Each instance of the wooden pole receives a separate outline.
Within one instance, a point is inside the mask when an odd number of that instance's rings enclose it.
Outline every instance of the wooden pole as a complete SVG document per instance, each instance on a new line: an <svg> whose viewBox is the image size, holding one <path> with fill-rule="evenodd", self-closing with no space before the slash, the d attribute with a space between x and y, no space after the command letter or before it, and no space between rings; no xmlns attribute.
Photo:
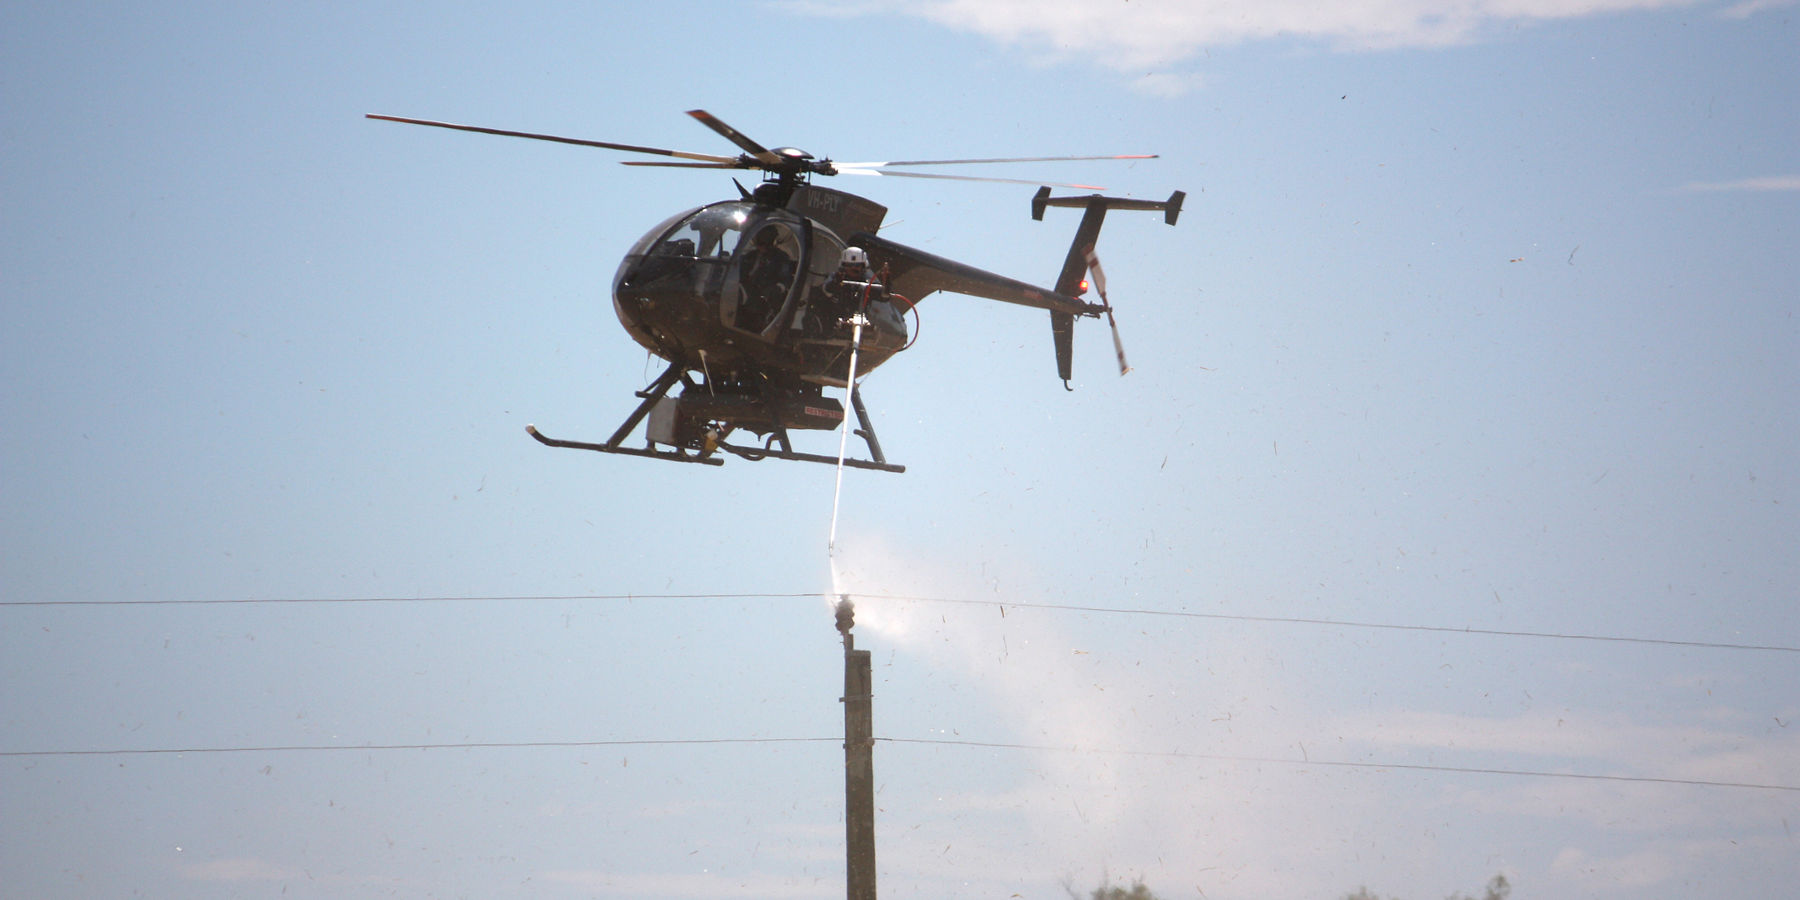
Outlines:
<svg viewBox="0 0 1800 900"><path fill-rule="evenodd" d="M846 595L837 606L838 627L844 638L845 658L845 683L843 701L845 714L845 753L847 900L877 900L874 835L872 693L871 656L869 651L854 649L854 639L850 632L854 612Z"/></svg>

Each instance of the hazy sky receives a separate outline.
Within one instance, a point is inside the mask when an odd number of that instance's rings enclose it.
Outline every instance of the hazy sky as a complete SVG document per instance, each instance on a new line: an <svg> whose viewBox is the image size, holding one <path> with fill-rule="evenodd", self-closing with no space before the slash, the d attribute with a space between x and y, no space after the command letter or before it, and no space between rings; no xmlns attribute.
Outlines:
<svg viewBox="0 0 1800 900"><path fill-rule="evenodd" d="M966 2L567 4L10 4L0 22L0 898L195 897L831 898L843 895L841 652L824 596L835 583L858 597L858 645L874 652L879 883L884 897L1049 900L1139 878L1166 900L1475 894L1497 873L1528 898L1771 897L1800 882L1800 262L1800 31L1793 2ZM542 448L523 431L603 440L659 367L618 328L607 291L623 251L668 214L736 194L727 174L622 168L622 153L370 122L370 111L712 153L735 149L682 113L706 108L761 142L849 160L1157 152L1155 161L1010 167L1007 176L1093 182L1136 197L1190 196L1177 228L1148 213L1114 213L1098 247L1134 373L1118 378L1103 325L1078 328L1073 393L1062 390L1042 312L942 294L922 303L919 342L863 382L885 451L907 474L846 473L836 559L825 555L834 477L828 466L733 460L720 470ZM1052 283L1078 217L1068 209L1029 219L1030 187L839 178L888 208L891 238L1029 281Z"/></svg>

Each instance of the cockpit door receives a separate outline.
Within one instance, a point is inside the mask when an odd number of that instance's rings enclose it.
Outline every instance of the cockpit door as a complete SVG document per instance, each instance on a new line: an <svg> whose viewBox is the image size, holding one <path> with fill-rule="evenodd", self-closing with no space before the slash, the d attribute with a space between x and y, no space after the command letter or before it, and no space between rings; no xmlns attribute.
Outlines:
<svg viewBox="0 0 1800 900"><path fill-rule="evenodd" d="M807 289L807 242L803 233L808 230L806 220L768 217L751 224L746 239L741 242L727 291L732 302L722 303L720 310L723 322L727 327L769 340L779 337L797 299Z"/></svg>

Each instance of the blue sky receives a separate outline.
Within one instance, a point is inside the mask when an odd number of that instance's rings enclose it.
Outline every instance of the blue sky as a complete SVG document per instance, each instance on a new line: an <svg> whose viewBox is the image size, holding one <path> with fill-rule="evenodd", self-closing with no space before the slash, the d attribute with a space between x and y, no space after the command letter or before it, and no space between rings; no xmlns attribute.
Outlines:
<svg viewBox="0 0 1800 900"><path fill-rule="evenodd" d="M0 12L0 461L0 896L826 898L842 893L840 654L823 595L835 583L859 596L858 644L874 653L881 892L886 896L1050 898L1139 877L1162 897L1446 897L1504 873L1521 897L1777 896L1800 877L1800 557L1796 511L1800 67L1792 3L989 3L335 6L68 4ZM846 473L836 558L825 555L833 485L828 467L735 461L718 470L544 449L523 432L604 438L658 368L618 327L606 292L623 250L668 214L736 193L723 175L621 168L615 153L365 121L370 111L714 153L732 149L681 112L705 107L758 140L848 160L1155 152L1159 160L1009 169L1150 198L1189 192L1181 224L1115 213L1098 247L1134 373L1118 378L1102 327L1079 329L1073 394L1062 391L1041 313L945 294L925 301L919 343L863 383L886 452L907 474ZM1030 281L1051 282L1076 223L1071 212L1032 222L1027 187L840 178L888 208L891 238Z"/></svg>

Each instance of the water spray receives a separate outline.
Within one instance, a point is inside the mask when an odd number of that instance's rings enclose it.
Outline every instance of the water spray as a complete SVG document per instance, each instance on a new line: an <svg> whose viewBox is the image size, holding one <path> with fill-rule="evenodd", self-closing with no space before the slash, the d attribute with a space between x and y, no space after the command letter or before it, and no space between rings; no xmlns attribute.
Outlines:
<svg viewBox="0 0 1800 900"><path fill-rule="evenodd" d="M850 430L850 418L846 412L842 423L831 521L828 539L828 556L835 555L835 542L848 435ZM855 391L855 383L861 335L867 320L860 310L850 319L853 326L852 344L847 377L845 384L847 398Z"/></svg>

